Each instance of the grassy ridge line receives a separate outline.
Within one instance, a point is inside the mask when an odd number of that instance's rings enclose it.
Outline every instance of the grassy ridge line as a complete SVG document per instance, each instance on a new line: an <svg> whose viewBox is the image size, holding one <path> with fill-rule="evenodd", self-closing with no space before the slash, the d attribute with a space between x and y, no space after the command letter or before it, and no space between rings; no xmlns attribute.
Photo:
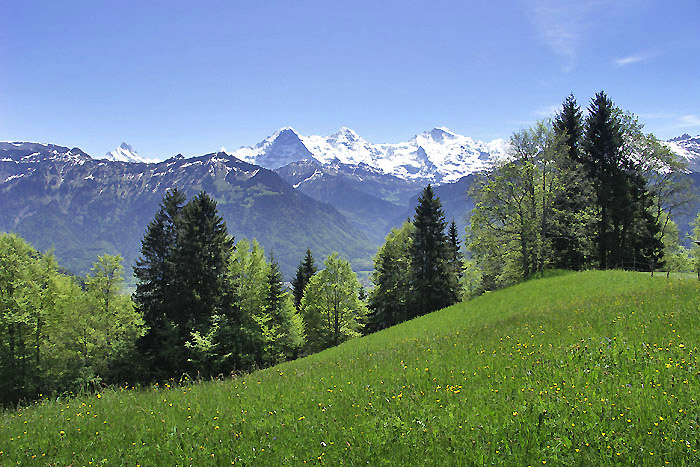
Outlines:
<svg viewBox="0 0 700 467"><path fill-rule="evenodd" d="M688 465L700 463L697 401L700 396L698 366L700 290L697 281L652 278L638 273L612 271L571 274L528 282L472 300L312 356L229 381L141 391L111 389L99 395L62 402L44 402L20 411L4 413L0 423L0 451L0 464L119 465L289 465L312 462L330 465L383 464L552 464L597 465L601 464Z"/></svg>

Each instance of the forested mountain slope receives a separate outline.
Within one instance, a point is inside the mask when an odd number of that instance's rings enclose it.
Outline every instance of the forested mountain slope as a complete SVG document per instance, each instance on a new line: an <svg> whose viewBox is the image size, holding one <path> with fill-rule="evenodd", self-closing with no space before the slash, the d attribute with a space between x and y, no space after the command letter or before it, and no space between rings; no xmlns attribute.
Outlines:
<svg viewBox="0 0 700 467"><path fill-rule="evenodd" d="M229 232L236 237L257 238L266 250L276 255L285 276L289 277L308 247L321 257L336 250L349 259L358 270L369 269L373 245L332 206L317 201L296 190L270 170L248 163L222 152L192 158L176 157L158 163L146 164L93 159L79 149L31 143L0 143L0 231L16 232L41 250L53 247L59 262L75 272L85 272L100 253L123 254L128 268L138 256L142 237L166 190L179 186L190 197L203 189L217 201L219 211L227 223Z"/></svg>

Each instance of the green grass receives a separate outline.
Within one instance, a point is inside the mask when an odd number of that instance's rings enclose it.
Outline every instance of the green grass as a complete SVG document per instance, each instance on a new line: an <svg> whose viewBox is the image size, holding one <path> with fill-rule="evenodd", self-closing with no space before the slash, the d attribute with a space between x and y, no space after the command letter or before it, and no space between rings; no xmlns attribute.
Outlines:
<svg viewBox="0 0 700 467"><path fill-rule="evenodd" d="M167 388L105 390L102 394L61 401L43 401L24 409L4 413L0 419L0 465L231 465L294 465L306 462L330 465L449 465L491 464L528 465L697 465L700 461L700 374L697 344L700 340L700 282L614 271L567 274L536 280L486 295L309 357L235 379Z"/></svg>

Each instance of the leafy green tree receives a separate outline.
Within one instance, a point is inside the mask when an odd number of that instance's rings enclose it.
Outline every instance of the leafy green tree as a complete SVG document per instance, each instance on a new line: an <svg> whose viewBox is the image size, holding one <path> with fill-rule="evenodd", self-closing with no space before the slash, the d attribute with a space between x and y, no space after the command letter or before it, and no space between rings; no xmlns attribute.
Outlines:
<svg viewBox="0 0 700 467"><path fill-rule="evenodd" d="M40 376L46 366L46 349L43 344L47 339L48 329L47 322L50 318L51 309L49 301L54 291L51 276L57 274L55 262L51 255L43 256L21 238L12 234L1 234L0 240L0 402L9 402L24 397L32 397L44 389Z"/></svg>
<svg viewBox="0 0 700 467"><path fill-rule="evenodd" d="M304 291L310 279L317 271L317 269L314 264L314 259L310 250L311 249L307 249L305 257L300 263L297 269L296 274L291 283L295 306L299 311Z"/></svg>
<svg viewBox="0 0 700 467"><path fill-rule="evenodd" d="M307 333L307 348L309 352L315 352L341 343L349 339L360 335L361 325L367 313L366 306L359 300L358 295L360 284L348 261L339 258L337 253L333 253L324 260L325 268L312 276L303 296L301 306Z"/></svg>
<svg viewBox="0 0 700 467"><path fill-rule="evenodd" d="M370 311L365 332L370 333L389 327L409 319L410 315L411 293L411 248L413 240L413 224L406 220L401 227L392 229L386 238L385 242L379 249L374 259L374 268L371 278L374 286L369 295L369 305Z"/></svg>
<svg viewBox="0 0 700 467"><path fill-rule="evenodd" d="M698 202L698 195L693 189L691 180L686 175L688 171L688 164L652 134L644 134L643 126L633 114L618 111L623 137L623 144L622 151L625 158L636 161L636 169L646 183L645 188L647 192L645 197L651 200L651 213L663 236L672 218L679 215L688 213L688 208Z"/></svg>
<svg viewBox="0 0 700 467"><path fill-rule="evenodd" d="M679 229L674 221L665 219L669 215L665 213L663 223L666 227L661 237L661 241L664 247L665 268L667 272L667 277L673 272L684 272L692 270L692 261L688 250L680 244Z"/></svg>
<svg viewBox="0 0 700 467"><path fill-rule="evenodd" d="M142 332L142 321L128 297L121 293L123 274L120 257L106 255L98 259L82 287L75 278L59 273L59 267L51 253L41 254L16 235L5 235L0 236L0 402L9 402L57 391L72 390L87 384L101 381L114 382L120 377L116 368Z"/></svg>
<svg viewBox="0 0 700 467"><path fill-rule="evenodd" d="M226 373L233 371L248 370L256 366L263 365L267 330L271 318L266 311L266 301L268 297L268 276L270 268L265 259L265 252L255 239L252 243L246 239L240 239L228 261L227 282L233 296L235 305L227 308L221 316L216 338L218 366L221 372Z"/></svg>
<svg viewBox="0 0 700 467"><path fill-rule="evenodd" d="M144 333L142 316L134 309L133 301L124 294L122 256L107 255L99 256L93 266L91 272L85 279L85 293L79 304L71 309L66 309L64 317L70 324L64 327L65 334L61 335L66 349L77 356L76 361L82 365L79 371L79 380L81 384L113 379L123 379L133 375L128 367L134 355L134 346L137 340ZM74 291L74 295L78 296L78 291Z"/></svg>
<svg viewBox="0 0 700 467"><path fill-rule="evenodd" d="M510 158L497 166L489 173L481 177L473 184L470 192L476 203L470 219L469 240L468 248L482 276L482 286L488 290L529 278L552 263L551 241L556 231L554 220L557 216L554 201L563 184L560 172L556 163L564 147L548 122L540 122L533 127L512 135Z"/></svg>
<svg viewBox="0 0 700 467"><path fill-rule="evenodd" d="M440 200L434 194L431 185L428 185L419 196L413 221L414 228L411 250L411 269L412 273L411 284L412 295L411 316L419 316L449 306L457 301L454 285L455 280L451 273L449 262L450 251L447 237L445 231L447 225Z"/></svg>

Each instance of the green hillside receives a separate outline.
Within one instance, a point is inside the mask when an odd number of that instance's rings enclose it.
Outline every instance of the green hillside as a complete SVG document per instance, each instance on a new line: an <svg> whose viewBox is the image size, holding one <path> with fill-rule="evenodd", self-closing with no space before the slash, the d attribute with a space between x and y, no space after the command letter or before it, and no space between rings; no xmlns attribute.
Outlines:
<svg viewBox="0 0 700 467"><path fill-rule="evenodd" d="M57 465L294 465L313 462L328 465L467 465L474 464L565 465L691 465L700 463L699 412L700 376L697 344L700 340L700 282L693 280L669 279L638 273L613 271L569 274L531 281L472 300L306 358L231 380L164 388L106 390L98 395L42 402L22 410L5 412L0 420L0 465Z"/></svg>

